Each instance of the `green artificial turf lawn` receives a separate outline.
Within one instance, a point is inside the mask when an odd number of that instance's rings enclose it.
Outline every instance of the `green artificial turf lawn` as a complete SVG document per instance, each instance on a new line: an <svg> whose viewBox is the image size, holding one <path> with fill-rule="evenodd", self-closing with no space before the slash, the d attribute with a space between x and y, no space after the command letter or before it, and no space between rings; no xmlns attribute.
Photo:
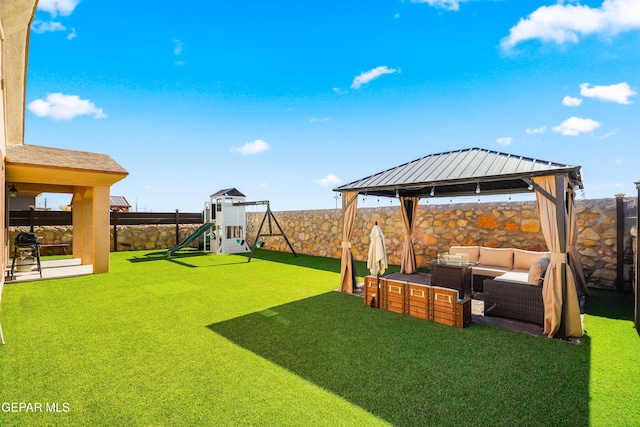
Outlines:
<svg viewBox="0 0 640 427"><path fill-rule="evenodd" d="M0 316L7 344L0 347L0 403L41 403L43 412L0 412L0 425L417 425L557 426L604 425L639 425L640 339L631 322L630 295L596 290L588 301L584 337L580 346L476 324L462 330L364 306L361 298L336 292L339 280L339 260L260 251L249 264L245 255L216 255L189 253L169 259L143 252L112 253L111 273L67 279L5 285ZM46 412L46 404L59 403L59 412ZM366 275L366 265L357 263L358 272Z"/></svg>

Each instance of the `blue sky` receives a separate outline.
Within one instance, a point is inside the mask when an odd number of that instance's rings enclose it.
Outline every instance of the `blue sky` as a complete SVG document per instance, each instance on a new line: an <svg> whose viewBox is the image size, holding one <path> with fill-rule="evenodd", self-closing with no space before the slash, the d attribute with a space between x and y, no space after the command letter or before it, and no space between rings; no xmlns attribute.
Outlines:
<svg viewBox="0 0 640 427"><path fill-rule="evenodd" d="M328 209L337 207L332 188L432 153L475 147L583 166L586 198L612 197L617 193L636 196L635 181L640 180L640 109L640 0L572 1L492 0L250 1L193 0L186 2L152 1L40 0L32 26L27 83L25 143L109 154L130 172L128 177L112 187L112 194L124 196L141 211L200 211L209 195L223 188L236 187L251 200L269 200L275 210ZM48 207L68 202L69 196L46 195ZM389 206L394 200L369 198L361 206Z"/></svg>

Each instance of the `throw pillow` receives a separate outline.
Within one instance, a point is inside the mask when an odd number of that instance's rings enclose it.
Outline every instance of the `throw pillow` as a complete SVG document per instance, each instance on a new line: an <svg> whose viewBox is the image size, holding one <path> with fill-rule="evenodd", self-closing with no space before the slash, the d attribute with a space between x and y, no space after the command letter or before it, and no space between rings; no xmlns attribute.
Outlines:
<svg viewBox="0 0 640 427"><path fill-rule="evenodd" d="M549 264L549 258L545 257L535 262L530 268L528 278L528 283L536 285L540 284L542 279L543 279Z"/></svg>

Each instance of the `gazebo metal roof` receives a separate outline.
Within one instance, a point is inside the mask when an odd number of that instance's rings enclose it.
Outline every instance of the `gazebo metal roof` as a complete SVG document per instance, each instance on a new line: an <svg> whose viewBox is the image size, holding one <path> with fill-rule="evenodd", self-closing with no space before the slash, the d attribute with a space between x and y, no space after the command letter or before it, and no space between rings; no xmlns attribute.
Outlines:
<svg viewBox="0 0 640 427"><path fill-rule="evenodd" d="M580 166L575 166L479 148L465 149L428 155L418 159L335 188L336 192L354 191L371 195L391 197L399 196L420 197L450 197L475 195L478 185L483 195L531 192L531 178L535 176L566 174L574 187L583 188Z"/></svg>

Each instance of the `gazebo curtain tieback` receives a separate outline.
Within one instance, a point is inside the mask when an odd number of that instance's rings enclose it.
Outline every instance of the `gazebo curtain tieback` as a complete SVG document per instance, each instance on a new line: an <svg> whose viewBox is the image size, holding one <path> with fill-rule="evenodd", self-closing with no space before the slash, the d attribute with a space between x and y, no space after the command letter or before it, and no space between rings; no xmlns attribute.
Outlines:
<svg viewBox="0 0 640 427"><path fill-rule="evenodd" d="M343 249L346 248L351 248L352 246L351 242L347 242L343 241L342 243L342 247Z"/></svg>
<svg viewBox="0 0 640 427"><path fill-rule="evenodd" d="M561 252L556 253L552 252L550 255L550 259L551 263L567 263L567 254L565 253L559 253Z"/></svg>

